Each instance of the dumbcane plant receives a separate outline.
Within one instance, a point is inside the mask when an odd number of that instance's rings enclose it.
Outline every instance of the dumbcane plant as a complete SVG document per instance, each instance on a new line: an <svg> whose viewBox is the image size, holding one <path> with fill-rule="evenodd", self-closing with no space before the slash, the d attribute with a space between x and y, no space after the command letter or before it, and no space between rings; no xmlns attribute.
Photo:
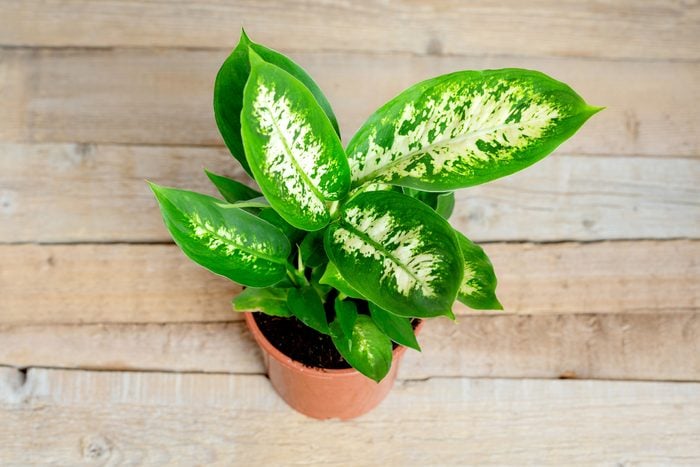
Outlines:
<svg viewBox="0 0 700 467"><path fill-rule="evenodd" d="M491 262L482 249L446 222L454 206L454 190L484 183L514 173L540 160L575 133L600 108L589 106L567 85L536 71L513 69L456 72L423 81L400 93L370 116L343 150L336 117L319 87L304 70L284 55L251 41L243 31L239 44L224 62L215 80L214 108L217 125L230 152L259 186L260 192L232 179L206 172L224 200L197 193L151 184L167 227L176 243L192 261L247 288L233 300L235 311L257 311L279 317L294 317L318 332L328 334L345 361L365 375L379 382L388 372L392 357L392 342L419 350L410 320L445 316L455 319L451 309L456 299L474 309L503 309L495 295L496 279Z"/></svg>

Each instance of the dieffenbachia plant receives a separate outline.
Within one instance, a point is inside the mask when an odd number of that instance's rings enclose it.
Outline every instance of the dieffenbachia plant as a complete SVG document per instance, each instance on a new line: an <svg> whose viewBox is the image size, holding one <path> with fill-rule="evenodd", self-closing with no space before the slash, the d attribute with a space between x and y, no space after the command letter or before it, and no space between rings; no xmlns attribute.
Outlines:
<svg viewBox="0 0 700 467"><path fill-rule="evenodd" d="M570 87L539 72L517 69L462 71L433 78L412 86L377 110L343 149L336 118L321 90L304 70L287 57L250 40L245 34L217 74L214 95L215 118L227 147L261 189L257 191L240 182L207 172L223 199L151 184L167 227L184 253L199 265L248 287L233 300L235 310L253 310L280 317L295 317L322 334L328 334L348 363L370 378L380 381L391 366L392 342L419 350L410 319L452 315L455 299L474 309L503 309L495 296L496 280L491 262L481 248L451 227L447 220L454 205L453 190L473 186L514 173L542 159L578 130L600 108L589 106Z"/></svg>

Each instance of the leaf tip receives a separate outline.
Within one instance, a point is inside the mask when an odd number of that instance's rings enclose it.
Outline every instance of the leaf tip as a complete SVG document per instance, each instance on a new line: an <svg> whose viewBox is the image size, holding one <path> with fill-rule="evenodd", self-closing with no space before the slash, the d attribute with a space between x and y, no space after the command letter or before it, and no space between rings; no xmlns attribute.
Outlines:
<svg viewBox="0 0 700 467"><path fill-rule="evenodd" d="M211 171L206 168L203 169L206 175L209 179L211 181L214 183L215 183L217 178L220 177L219 175Z"/></svg>
<svg viewBox="0 0 700 467"><path fill-rule="evenodd" d="M589 118L597 113L602 111L606 109L606 107L604 106L595 106L587 105L585 111L585 112Z"/></svg>
<svg viewBox="0 0 700 467"><path fill-rule="evenodd" d="M151 190L156 196L163 191L164 187L157 184L146 179L147 180L145 180Z"/></svg>
<svg viewBox="0 0 700 467"><path fill-rule="evenodd" d="M503 311L504 309L503 305L501 303L498 299L498 298L494 296L492 305L492 309L494 310Z"/></svg>
<svg viewBox="0 0 700 467"><path fill-rule="evenodd" d="M251 44L252 42L243 27L241 27L240 43L247 44Z"/></svg>

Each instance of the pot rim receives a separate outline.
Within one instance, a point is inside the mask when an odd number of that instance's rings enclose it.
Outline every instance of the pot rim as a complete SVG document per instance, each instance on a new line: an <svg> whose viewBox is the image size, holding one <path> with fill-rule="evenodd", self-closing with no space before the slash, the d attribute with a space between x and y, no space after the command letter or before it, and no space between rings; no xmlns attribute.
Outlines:
<svg viewBox="0 0 700 467"><path fill-rule="evenodd" d="M286 367L311 376L322 377L354 377L361 374L359 371L352 367L345 369L326 369L318 367L309 367L287 356L270 343L258 326L254 316L255 312L245 311L244 318L248 327L256 341L267 354ZM392 366L405 352L407 347L398 344L392 353ZM426 320L421 319L414 329L414 333L418 333Z"/></svg>

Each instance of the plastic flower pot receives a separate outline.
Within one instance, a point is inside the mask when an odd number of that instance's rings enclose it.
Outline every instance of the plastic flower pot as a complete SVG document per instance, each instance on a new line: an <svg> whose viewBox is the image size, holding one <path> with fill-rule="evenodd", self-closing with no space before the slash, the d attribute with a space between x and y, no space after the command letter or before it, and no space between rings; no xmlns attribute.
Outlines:
<svg viewBox="0 0 700 467"><path fill-rule="evenodd" d="M265 368L272 385L285 402L298 412L317 419L351 419L362 415L373 409L387 396L395 381L400 361L406 350L404 346L397 346L393 351L392 367L386 376L378 383L366 377L353 368L343 369L326 369L309 367L286 356L269 342L259 328L251 312L245 312L245 321L254 338L262 350ZM424 324L421 320L415 329L416 334Z"/></svg>

